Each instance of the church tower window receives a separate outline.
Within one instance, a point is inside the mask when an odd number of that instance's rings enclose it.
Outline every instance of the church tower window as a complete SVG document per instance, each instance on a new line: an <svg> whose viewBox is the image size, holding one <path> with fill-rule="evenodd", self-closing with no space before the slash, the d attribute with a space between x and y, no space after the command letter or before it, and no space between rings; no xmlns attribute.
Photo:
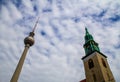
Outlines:
<svg viewBox="0 0 120 82"><path fill-rule="evenodd" d="M94 67L94 65L92 58L91 60L90 58L88 62L89 68L90 69Z"/></svg>
<svg viewBox="0 0 120 82"><path fill-rule="evenodd" d="M102 57L102 62L103 66L107 68L106 64L103 58Z"/></svg>

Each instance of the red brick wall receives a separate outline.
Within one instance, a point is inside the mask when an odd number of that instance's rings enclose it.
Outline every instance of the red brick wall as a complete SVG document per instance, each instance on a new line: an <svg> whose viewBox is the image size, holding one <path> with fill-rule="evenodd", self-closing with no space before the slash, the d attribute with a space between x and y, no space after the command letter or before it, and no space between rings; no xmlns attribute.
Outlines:
<svg viewBox="0 0 120 82"><path fill-rule="evenodd" d="M86 82L86 79L82 80L79 82Z"/></svg>

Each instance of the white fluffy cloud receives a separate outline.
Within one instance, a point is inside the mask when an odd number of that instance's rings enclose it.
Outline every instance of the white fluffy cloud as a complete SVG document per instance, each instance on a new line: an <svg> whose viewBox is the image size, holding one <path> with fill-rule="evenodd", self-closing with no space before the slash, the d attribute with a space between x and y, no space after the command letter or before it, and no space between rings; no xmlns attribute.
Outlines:
<svg viewBox="0 0 120 82"><path fill-rule="evenodd" d="M31 0L26 0L28 1L20 0L16 1L16 0L6 1L2 1L1 5L0 20L0 48L0 82L9 82L24 48L23 40L29 33L32 29L34 24L37 17L40 16L40 20L37 27L35 35L35 43L30 49L27 55L21 74L18 82L73 82L77 82L85 78L84 67L81 58L85 55L83 47L84 41L85 30L84 29L86 25L90 32L94 37L95 41L99 43L100 48L103 53L108 56L108 62L114 75L116 82L119 82L120 65L117 64L120 59L120 22L120 1L118 0L114 1L110 0L103 1L95 0L90 1L88 0L46 0L42 1L36 0L37 1Z"/></svg>

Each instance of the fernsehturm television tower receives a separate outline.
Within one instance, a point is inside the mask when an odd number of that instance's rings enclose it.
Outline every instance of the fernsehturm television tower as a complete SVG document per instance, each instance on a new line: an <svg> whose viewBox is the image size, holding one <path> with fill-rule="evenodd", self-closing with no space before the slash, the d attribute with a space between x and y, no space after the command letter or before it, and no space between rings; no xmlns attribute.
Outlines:
<svg viewBox="0 0 120 82"><path fill-rule="evenodd" d="M39 16L36 22L32 32L29 33L29 36L24 39L24 41L25 47L21 57L19 61L15 71L12 77L10 82L17 82L21 71L22 69L23 64L26 56L29 49L34 43L34 34L35 36L34 32L36 28L37 24L39 20Z"/></svg>

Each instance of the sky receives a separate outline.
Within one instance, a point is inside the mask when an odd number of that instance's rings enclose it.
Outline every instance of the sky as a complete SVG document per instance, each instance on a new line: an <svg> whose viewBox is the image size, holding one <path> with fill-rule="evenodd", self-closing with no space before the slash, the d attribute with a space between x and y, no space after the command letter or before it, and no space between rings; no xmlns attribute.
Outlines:
<svg viewBox="0 0 120 82"><path fill-rule="evenodd" d="M0 0L0 82L9 82L12 76L21 55L24 49L24 38L29 35L29 32L31 32L34 26L36 19L40 17L37 27L35 31L35 43L29 50L26 57L18 82L78 82L85 78L85 74L83 62L81 59L85 54L83 46L84 45L85 27L87 27L89 31L93 36L95 41L99 43L100 51L108 57L107 59L116 82L120 82L120 63L119 65L120 57L120 0Z"/></svg>

